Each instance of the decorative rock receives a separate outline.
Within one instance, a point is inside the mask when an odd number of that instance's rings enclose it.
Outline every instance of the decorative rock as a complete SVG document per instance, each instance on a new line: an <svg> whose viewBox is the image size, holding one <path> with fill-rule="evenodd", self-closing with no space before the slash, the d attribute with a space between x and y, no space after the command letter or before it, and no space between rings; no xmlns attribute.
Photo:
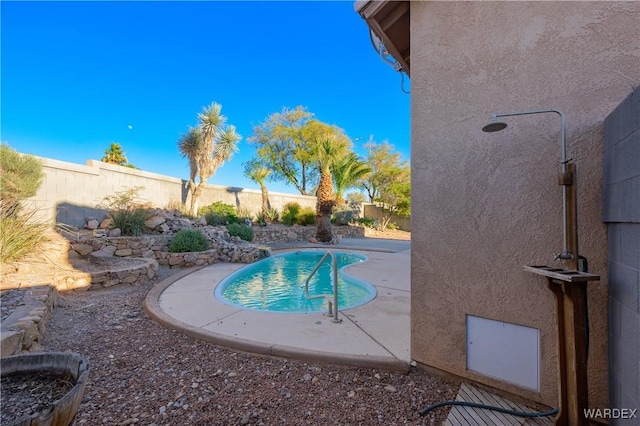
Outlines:
<svg viewBox="0 0 640 426"><path fill-rule="evenodd" d="M190 220L181 218L176 220L177 225L181 228L191 229L193 227L191 222Z"/></svg>
<svg viewBox="0 0 640 426"><path fill-rule="evenodd" d="M37 325L32 321L25 320L21 320L7 327L11 330L20 330L24 331L24 335L22 341L23 348L29 348L34 341L39 338L40 334Z"/></svg>
<svg viewBox="0 0 640 426"><path fill-rule="evenodd" d="M3 330L0 334L0 340L2 343L0 346L0 356L4 357L20 353L22 349L22 343L25 332L24 330Z"/></svg>
<svg viewBox="0 0 640 426"><path fill-rule="evenodd" d="M111 230L110 230L108 234L109 237L119 237L121 234L121 229L119 228L115 228Z"/></svg>
<svg viewBox="0 0 640 426"><path fill-rule="evenodd" d="M94 230L98 228L99 224L98 220L92 219L88 221L86 227L87 229Z"/></svg>
<svg viewBox="0 0 640 426"><path fill-rule="evenodd" d="M161 224L166 222L165 218L161 216L153 216L144 222L145 226L151 229L154 229Z"/></svg>
<svg viewBox="0 0 640 426"><path fill-rule="evenodd" d="M142 257L147 258L155 259L155 252L152 250L148 250L142 253Z"/></svg>
<svg viewBox="0 0 640 426"><path fill-rule="evenodd" d="M94 251L92 245L79 243L77 244L71 244L71 248L75 251L81 256L85 256Z"/></svg>
<svg viewBox="0 0 640 426"><path fill-rule="evenodd" d="M102 229L108 229L112 226L113 222L114 221L110 218L106 218L100 223L99 227Z"/></svg>
<svg viewBox="0 0 640 426"><path fill-rule="evenodd" d="M116 250L116 246L106 245L99 250L92 253L92 255L99 257L109 257L113 256Z"/></svg>
<svg viewBox="0 0 640 426"><path fill-rule="evenodd" d="M125 248L127 249L120 249L115 251L115 256L121 257L125 257L133 255L132 254L132 250L129 248Z"/></svg>

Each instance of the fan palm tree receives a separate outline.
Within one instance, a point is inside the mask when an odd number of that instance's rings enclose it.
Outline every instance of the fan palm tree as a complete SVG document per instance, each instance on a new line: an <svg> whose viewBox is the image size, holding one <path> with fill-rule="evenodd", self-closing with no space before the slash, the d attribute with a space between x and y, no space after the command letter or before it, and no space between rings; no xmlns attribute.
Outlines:
<svg viewBox="0 0 640 426"><path fill-rule="evenodd" d="M333 166L340 157L344 155L348 147L343 138L337 138L335 134L328 134L315 140L315 157L317 162L318 170L320 176L316 194L317 199L316 210L316 239L321 242L328 242L332 240L331 223L331 216L335 201L333 178L331 170Z"/></svg>
<svg viewBox="0 0 640 426"><path fill-rule="evenodd" d="M119 165L124 165L128 164L128 160L120 144L116 143L111 143L110 147L105 150L105 156L100 160L103 162Z"/></svg>
<svg viewBox="0 0 640 426"><path fill-rule="evenodd" d="M237 145L241 137L232 125L226 126L226 117L221 114L221 106L215 102L208 106L204 107L202 113L198 114L199 122L197 128L192 128L178 140L178 147L182 157L189 160L190 175L188 186L190 197L189 213L194 216L197 214L197 201L207 180L237 151ZM200 179L196 185L196 178Z"/></svg>
<svg viewBox="0 0 640 426"><path fill-rule="evenodd" d="M364 162L361 159L357 154L351 152L347 155L338 157L332 167L332 171L336 193L336 204L339 205L345 204L344 195L344 191L357 185L361 179L371 172L371 168Z"/></svg>

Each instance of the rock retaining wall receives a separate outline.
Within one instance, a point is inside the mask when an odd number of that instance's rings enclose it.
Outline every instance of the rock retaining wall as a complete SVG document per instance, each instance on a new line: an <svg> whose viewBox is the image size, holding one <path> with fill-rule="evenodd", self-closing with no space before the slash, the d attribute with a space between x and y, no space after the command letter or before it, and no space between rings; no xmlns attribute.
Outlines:
<svg viewBox="0 0 640 426"><path fill-rule="evenodd" d="M31 288L20 292L22 297L20 301L16 301L17 305L9 316L3 319L0 326L0 345L1 357L30 352L40 352L42 348L40 343L46 327L46 323L50 317L53 309L57 303L58 293L56 289L50 286L40 286Z"/></svg>
<svg viewBox="0 0 640 426"><path fill-rule="evenodd" d="M143 259L137 258L135 263L131 264L119 265L119 267L110 266L99 271L90 272L88 280L81 283L79 282L74 283L74 288L85 287L89 285L89 290L93 290L111 287L115 285L124 284L130 285L147 283L157 275L158 263L155 259Z"/></svg>
<svg viewBox="0 0 640 426"><path fill-rule="evenodd" d="M314 238L316 233L316 226L301 226L269 225L265 227L257 226L253 226L254 234L254 243L261 244L269 244L299 241L308 241ZM364 238L364 227L354 226L332 226L332 235L336 238Z"/></svg>
<svg viewBox="0 0 640 426"><path fill-rule="evenodd" d="M209 241L210 249L200 252L170 253L169 248L171 236L155 235L136 237L100 237L77 240L70 243L69 258L81 258L90 255L100 257L143 258L155 260L160 265L168 266L172 268L196 266L210 264L216 262L251 263L270 255L270 249L253 244L248 243L236 237L230 237L225 227L203 227L198 229L204 233Z"/></svg>

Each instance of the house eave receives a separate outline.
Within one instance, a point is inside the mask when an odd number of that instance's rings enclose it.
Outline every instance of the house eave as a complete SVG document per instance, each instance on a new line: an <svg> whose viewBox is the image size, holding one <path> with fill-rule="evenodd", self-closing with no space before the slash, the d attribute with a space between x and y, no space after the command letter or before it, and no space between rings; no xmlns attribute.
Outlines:
<svg viewBox="0 0 640 426"><path fill-rule="evenodd" d="M359 0L354 3L354 9L365 21L371 30L379 39L383 41L387 49L391 55L402 67L405 72L410 76L410 1L368 0Z"/></svg>

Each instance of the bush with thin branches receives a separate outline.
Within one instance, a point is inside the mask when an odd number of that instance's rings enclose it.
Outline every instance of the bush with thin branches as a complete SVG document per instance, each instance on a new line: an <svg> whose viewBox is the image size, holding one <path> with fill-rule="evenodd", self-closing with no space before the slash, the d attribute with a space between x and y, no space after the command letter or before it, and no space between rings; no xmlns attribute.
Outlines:
<svg viewBox="0 0 640 426"><path fill-rule="evenodd" d="M19 261L36 252L47 239L46 233L50 228L50 223L41 220L37 216L37 210L32 208L20 208L18 214L0 215L0 263L7 263Z"/></svg>
<svg viewBox="0 0 640 426"><path fill-rule="evenodd" d="M151 204L139 198L139 194L144 188L140 186L136 186L113 194L105 197L99 207L104 208L107 212L106 216L112 220L111 229L120 228L122 235L130 236L137 236L141 235L144 228L144 223L150 216L150 212Z"/></svg>

